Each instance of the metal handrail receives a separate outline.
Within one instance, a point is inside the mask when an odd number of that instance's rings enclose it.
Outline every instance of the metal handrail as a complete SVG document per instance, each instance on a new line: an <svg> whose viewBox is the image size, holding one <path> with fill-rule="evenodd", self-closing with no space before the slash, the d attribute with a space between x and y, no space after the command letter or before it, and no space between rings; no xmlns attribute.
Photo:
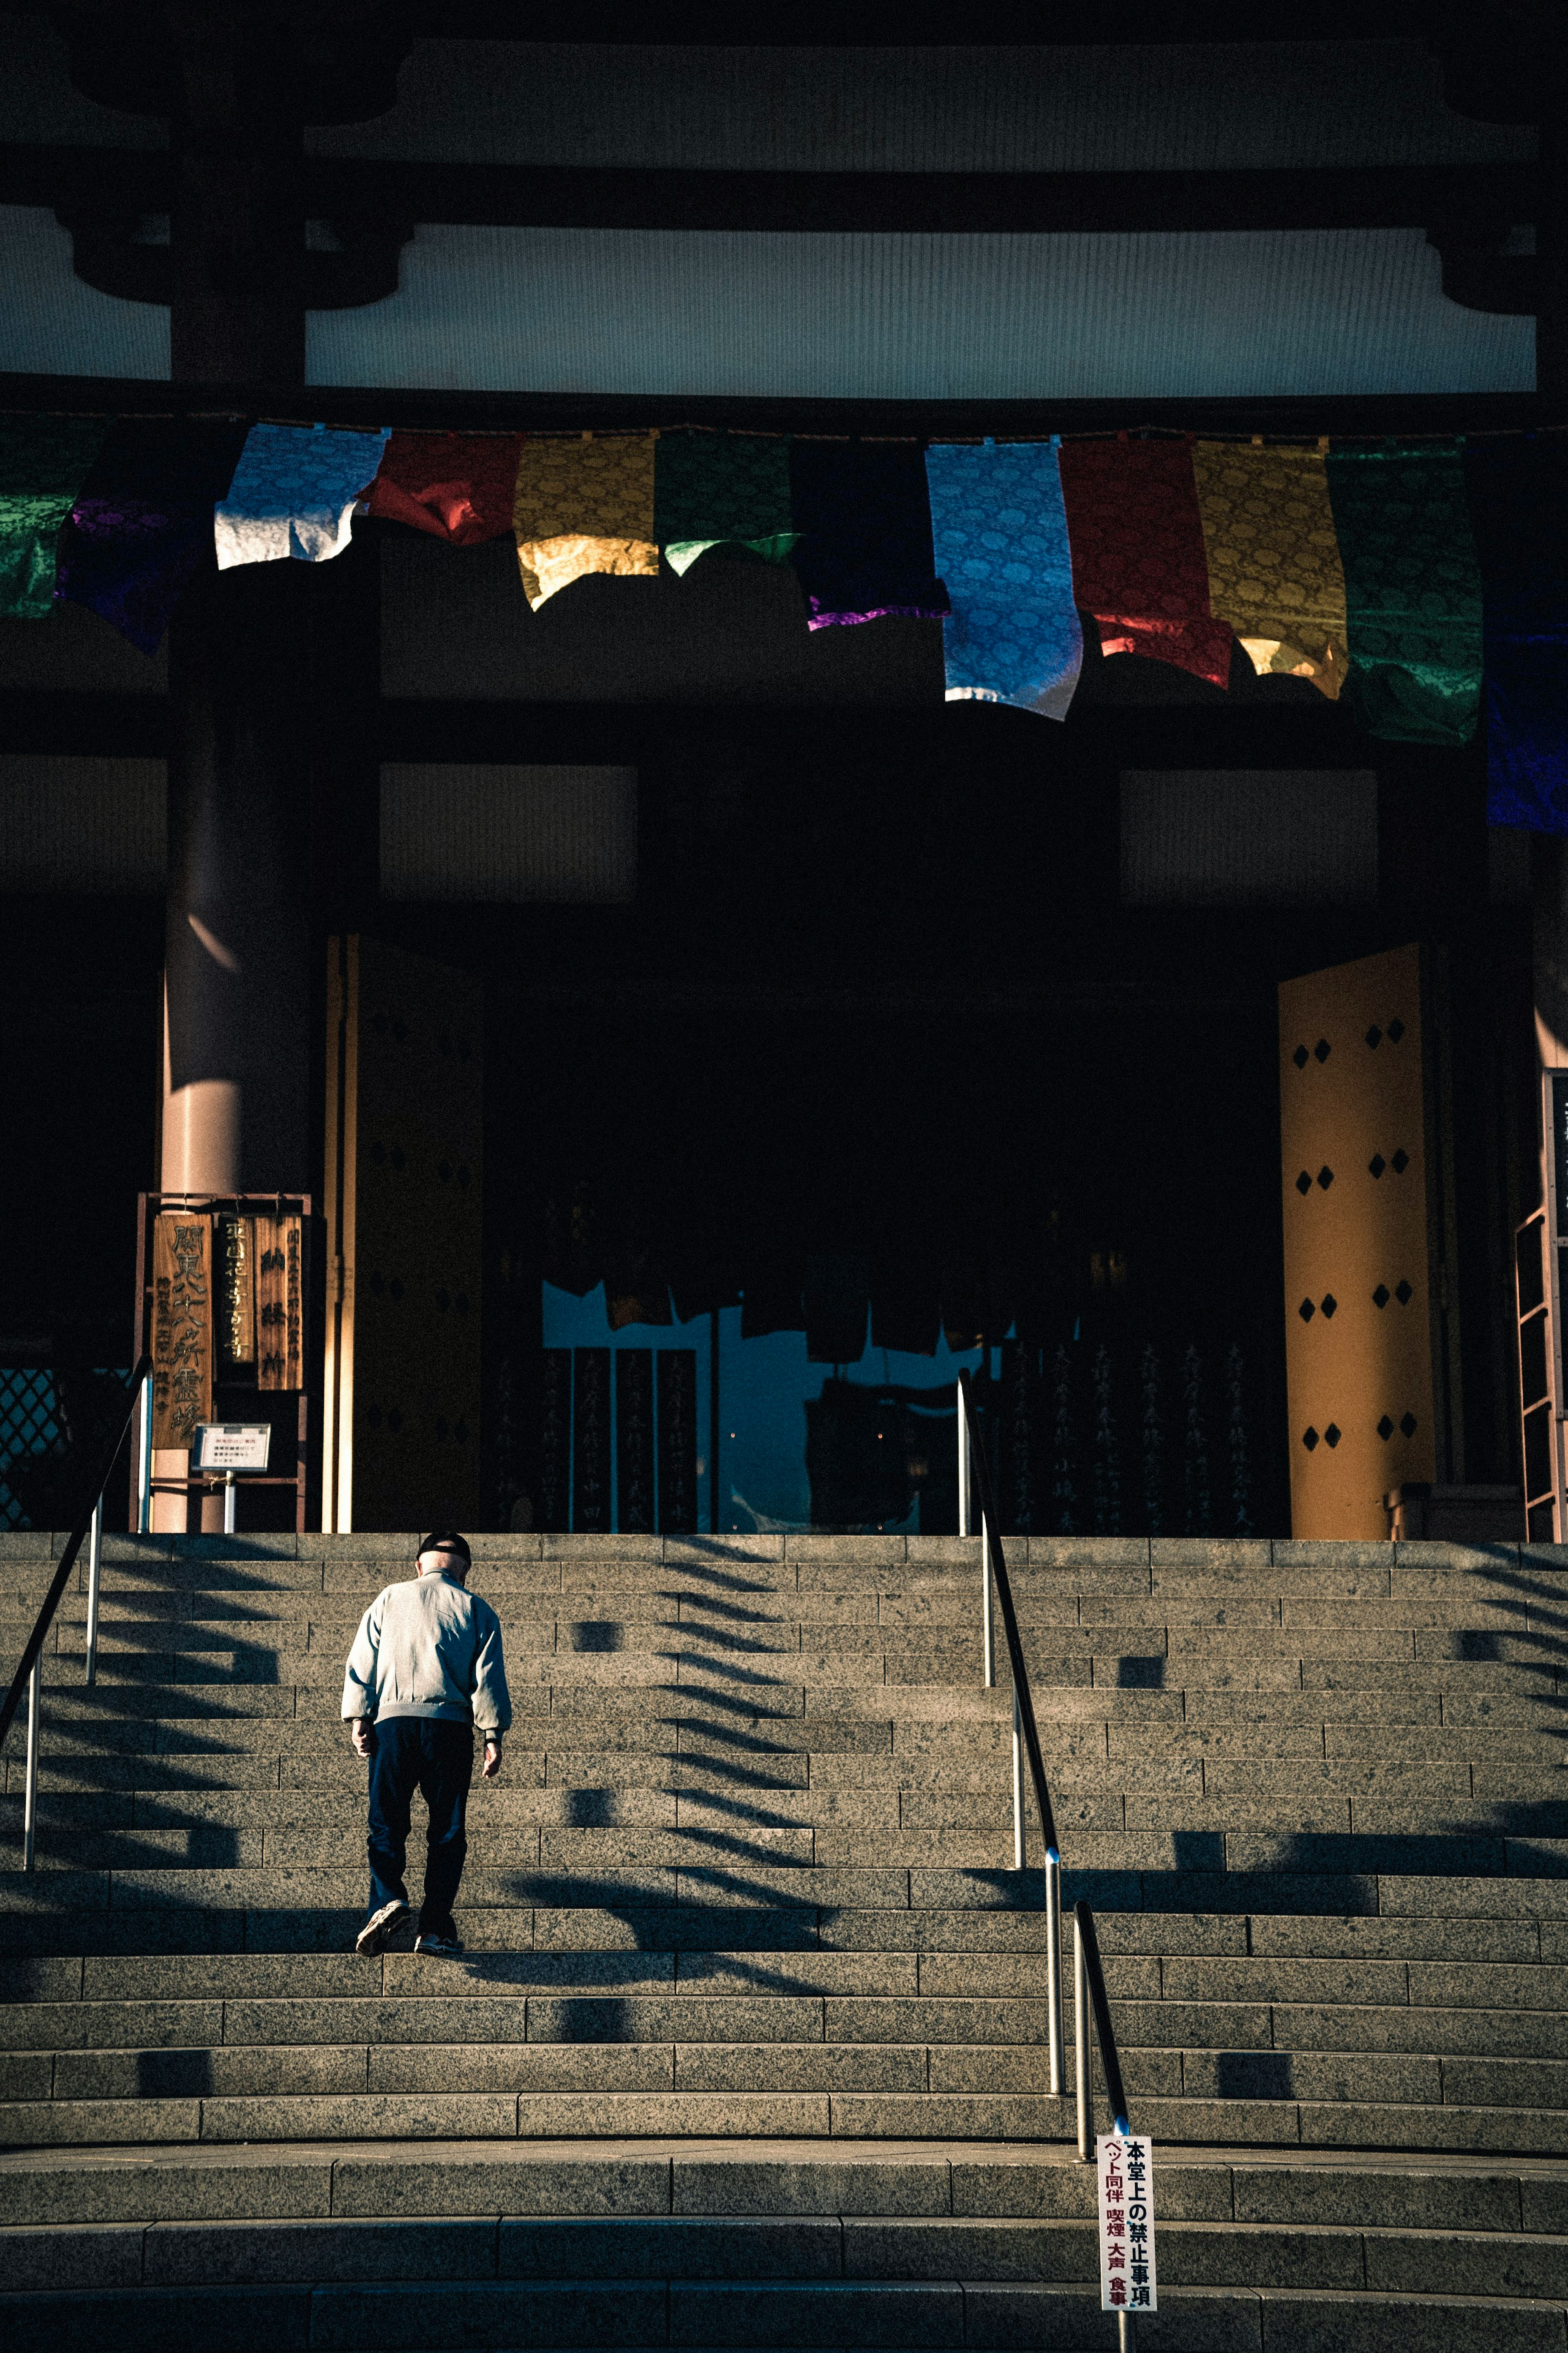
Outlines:
<svg viewBox="0 0 1568 2353"><path fill-rule="evenodd" d="M1025 1865L1021 1750L1026 1753L1047 1851L1047 1986L1051 2094L1062 2093L1060 1954L1060 1854L1018 1627L985 1456L965 1369L958 1373L959 1509L961 1535L970 1535L971 1501L978 1503L982 1552L984 1683L988 1688L995 1682L991 1599L993 1582L1000 1606L1013 1682L1013 1759L1014 1869ZM1074 2034L1077 2142L1080 2160L1094 2162L1089 2029L1091 2015L1117 2137L1131 2137L1128 2105L1091 1907L1081 1899L1074 1905ZM1135 2332L1132 2316L1122 2310L1117 2314L1119 2353L1133 2353Z"/></svg>
<svg viewBox="0 0 1568 2353"><path fill-rule="evenodd" d="M1060 1860L1059 1847L1016 1616L984 1447L973 1407L967 1370L958 1373L958 1430L962 1534L968 1535L972 1484L981 1522L984 1684L994 1684L993 1633L990 1605L993 1584L1000 1607L1012 1677L1014 1721L1013 1749L1014 1869L1024 1867L1022 1757L1026 1754L1045 1846L1049 2069L1051 2095L1059 2097L1064 2091L1061 2031Z"/></svg>
<svg viewBox="0 0 1568 2353"><path fill-rule="evenodd" d="M1091 2011L1111 2114L1113 2132L1121 2138L1131 2136L1128 2105L1091 1907L1081 1899L1074 1905L1075 2007L1075 2079L1079 2153L1081 2161L1093 2161L1088 2023Z"/></svg>
<svg viewBox="0 0 1568 2353"><path fill-rule="evenodd" d="M34 1862L40 1708L40 1661L45 1641L84 1543L89 1543L89 1618L85 1682L95 1683L103 1497L134 1414L140 1406L146 1419L144 1384L152 1370L152 1357L144 1353L132 1374L127 1404L88 1505L72 1530L0 1711L0 1749L18 1712L24 1686L29 1695L24 1816L24 1870L31 1870Z"/></svg>

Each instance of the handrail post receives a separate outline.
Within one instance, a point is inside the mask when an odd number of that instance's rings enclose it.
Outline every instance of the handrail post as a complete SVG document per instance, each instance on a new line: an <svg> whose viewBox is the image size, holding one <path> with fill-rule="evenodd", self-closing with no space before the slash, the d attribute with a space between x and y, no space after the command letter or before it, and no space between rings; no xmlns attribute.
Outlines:
<svg viewBox="0 0 1568 2353"><path fill-rule="evenodd" d="M980 1514L984 1672L984 1686L988 1689L995 1684L992 1585L989 1557L989 1542L986 1514L983 1508Z"/></svg>
<svg viewBox="0 0 1568 2353"><path fill-rule="evenodd" d="M1047 1848L1046 1859L1047 1904L1047 1951L1049 2081L1051 2096L1059 2098L1064 2091L1062 2016L1060 1885L1061 1868L1059 1855L1054 1848Z"/></svg>
<svg viewBox="0 0 1568 2353"><path fill-rule="evenodd" d="M1091 2099L1089 2049L1089 2012L1088 1969L1082 1926L1075 1912L1074 1924L1074 2000L1075 2083L1078 2151L1080 2161L1088 2164L1093 2160L1091 2136Z"/></svg>
<svg viewBox="0 0 1568 2353"><path fill-rule="evenodd" d="M99 1626L103 1498L100 1493L93 1512L89 1538L88 1610L85 1680L88 1688L93 1687L96 1678Z"/></svg>
<svg viewBox="0 0 1568 2353"><path fill-rule="evenodd" d="M41 1654L33 1661L28 1682L28 1721L26 1740L24 1814L23 1871L33 1871L35 1858L41 1677Z"/></svg>
<svg viewBox="0 0 1568 2353"><path fill-rule="evenodd" d="M1047 1931L1047 1943L1048 1999L1052 2014L1052 2091L1059 2097L1063 2083L1061 2039L1062 2000L1059 1904L1059 1848L1021 1638L1000 1531L994 1524L994 1502L983 1441L973 1419L968 1372L961 1369L957 1382L961 1486L961 1533L967 1535L972 1498L978 1505L982 1536L984 1590L988 1652L991 1630L990 1605L994 1590L1001 1610L1013 1687L1013 1788L1015 1868L1024 1868L1026 1841L1023 1800L1023 1763L1026 1755L1046 1851ZM992 1682L992 1661L988 1654L986 1682Z"/></svg>
<svg viewBox="0 0 1568 2353"><path fill-rule="evenodd" d="M153 1377L150 1371L142 1383L140 1410L138 1419L137 1493L137 1532L145 1535L151 1531L152 1505L152 1487Z"/></svg>

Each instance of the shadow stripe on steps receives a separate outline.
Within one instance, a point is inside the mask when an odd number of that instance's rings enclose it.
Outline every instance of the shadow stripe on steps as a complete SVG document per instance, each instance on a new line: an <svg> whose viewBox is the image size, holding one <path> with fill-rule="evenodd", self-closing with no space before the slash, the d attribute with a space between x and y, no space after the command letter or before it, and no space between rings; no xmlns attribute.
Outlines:
<svg viewBox="0 0 1568 2353"><path fill-rule="evenodd" d="M0 2274L11 2291L70 2288L453 2281L665 2280L1022 2283L1085 2287L1097 2272L1093 2219L758 2217L563 2217L311 2219L22 2227L0 2232ZM1538 2233L1173 2221L1160 2224L1161 2288L1373 2290L1487 2299L1562 2300L1568 2286L1568 2239Z"/></svg>
<svg viewBox="0 0 1568 2353"><path fill-rule="evenodd" d="M465 2284L104 2290L5 2298L4 2307L15 2323L68 2349L98 2344L106 2327L130 2353L175 2343L358 2349L370 2343L417 2353L479 2343L524 2342L542 2352L614 2343L628 2353L661 2353L664 2347L816 2348L822 2353L857 2343L897 2348L1042 2347L1058 2353L1102 2353L1105 2326L1096 2295L1077 2287L939 2283L825 2284L563 2281L531 2284ZM1426 2353L1522 2353L1563 2343L1562 2305L1469 2297L1178 2288L1162 2291L1161 2339L1213 2353L1303 2353L1332 2346L1336 2353L1384 2353L1393 2342Z"/></svg>

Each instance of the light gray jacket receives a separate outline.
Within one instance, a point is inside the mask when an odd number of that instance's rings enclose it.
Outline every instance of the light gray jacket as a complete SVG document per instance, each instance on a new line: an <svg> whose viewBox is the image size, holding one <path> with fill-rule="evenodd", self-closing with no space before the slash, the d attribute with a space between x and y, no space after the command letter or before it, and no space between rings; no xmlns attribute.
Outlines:
<svg viewBox="0 0 1568 2353"><path fill-rule="evenodd" d="M471 1723L482 1732L504 1732L511 1722L500 1620L490 1606L455 1579L435 1572L384 1588L362 1619L347 1663L342 1709L343 1719L416 1717Z"/></svg>

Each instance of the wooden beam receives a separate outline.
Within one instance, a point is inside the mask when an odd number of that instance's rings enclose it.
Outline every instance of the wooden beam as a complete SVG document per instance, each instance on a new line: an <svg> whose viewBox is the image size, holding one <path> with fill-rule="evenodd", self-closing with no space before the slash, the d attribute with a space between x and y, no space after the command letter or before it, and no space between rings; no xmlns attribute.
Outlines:
<svg viewBox="0 0 1568 2353"><path fill-rule="evenodd" d="M524 21L530 40L611 45L793 47L1032 47L1258 42L1261 37L1256 8L1246 0L1131 0L1091 22L1077 9L1043 9L1037 0L984 0L957 19L943 0L863 0L851 16L833 0L772 0L747 11L742 30L669 0L578 0L570 11L531 13ZM1310 20L1280 37L1328 41L1424 37L1436 12L1423 0L1323 0ZM415 0L409 21L416 38L516 41L521 37L516 0Z"/></svg>
<svg viewBox="0 0 1568 2353"><path fill-rule="evenodd" d="M1442 256L1444 293L1464 306L1510 315L1531 315L1541 303L1536 257L1504 252L1510 230L1541 218L1538 168L1530 164L1215 171L943 174L738 172L388 163L313 158L304 164L306 212L334 226L341 250L300 255L301 301L309 309L350 308L383 299L397 289L399 252L417 223L690 232L999 235L1421 228ZM73 237L74 268L83 281L121 299L166 303L174 280L173 249L145 228L172 206L172 158L157 152L10 145L0 149L0 203L50 206Z"/></svg>
<svg viewBox="0 0 1568 2353"><path fill-rule="evenodd" d="M1552 398L1531 393L1074 399L916 399L606 395L587 393L313 386L176 385L166 381L0 373L0 408L105 412L129 416L233 414L363 426L388 424L414 429L610 431L697 425L763 431L946 438L1014 437L1143 428L1227 434L1380 436L1397 433L1476 433L1568 424L1568 392Z"/></svg>
<svg viewBox="0 0 1568 2353"><path fill-rule="evenodd" d="M744 172L356 161L313 157L305 161L306 206L311 218L533 227L771 232L1009 234L1433 227L1466 223L1485 235L1536 220L1537 169L1531 164L1086 173L885 173ZM105 211L125 225L168 210L173 185L170 155L158 152L10 144L0 147L0 203Z"/></svg>

